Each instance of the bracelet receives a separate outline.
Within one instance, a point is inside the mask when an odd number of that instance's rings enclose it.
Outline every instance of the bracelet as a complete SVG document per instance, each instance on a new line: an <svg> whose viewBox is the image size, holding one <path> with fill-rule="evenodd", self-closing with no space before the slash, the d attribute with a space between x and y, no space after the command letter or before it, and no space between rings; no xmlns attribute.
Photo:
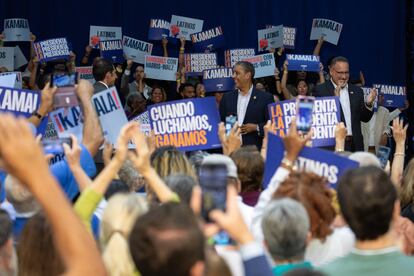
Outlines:
<svg viewBox="0 0 414 276"><path fill-rule="evenodd" d="M394 153L394 156L405 156L405 153Z"/></svg>
<svg viewBox="0 0 414 276"><path fill-rule="evenodd" d="M284 157L281 162L281 164L285 166L290 170L292 170L294 165L292 161L289 160L285 157Z"/></svg>
<svg viewBox="0 0 414 276"><path fill-rule="evenodd" d="M184 51L186 49L184 47L180 47L180 51Z"/></svg>

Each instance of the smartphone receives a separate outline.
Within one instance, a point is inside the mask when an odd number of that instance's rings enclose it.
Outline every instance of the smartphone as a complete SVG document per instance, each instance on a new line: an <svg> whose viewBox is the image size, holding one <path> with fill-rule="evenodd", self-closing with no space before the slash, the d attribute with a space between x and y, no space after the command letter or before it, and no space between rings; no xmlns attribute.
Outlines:
<svg viewBox="0 0 414 276"><path fill-rule="evenodd" d="M383 146L379 146L377 154L377 156L380 162L382 170L383 168L384 170L386 166L389 159L391 149L388 147Z"/></svg>
<svg viewBox="0 0 414 276"><path fill-rule="evenodd" d="M68 144L70 148L71 146L72 148L72 141L70 137L66 137L68 138L62 138L50 140L43 140L42 143L43 149L45 154L52 154L54 155L59 154L63 154L64 152L63 144Z"/></svg>
<svg viewBox="0 0 414 276"><path fill-rule="evenodd" d="M202 191L202 215L206 222L210 222L209 215L210 211L217 209L224 211L226 206L227 188L227 168L225 164L206 164L200 166L199 173L199 181Z"/></svg>
<svg viewBox="0 0 414 276"><path fill-rule="evenodd" d="M79 104L75 90L75 86L77 83L77 73L73 73L71 74L53 74L51 78L51 86L57 86L57 91L54 97L54 108L77 106Z"/></svg>
<svg viewBox="0 0 414 276"><path fill-rule="evenodd" d="M309 132L312 126L312 114L314 105L315 97L307 96L298 96L296 100L296 118L297 130L305 134Z"/></svg>
<svg viewBox="0 0 414 276"><path fill-rule="evenodd" d="M237 122L237 116L233 115L228 115L230 116L226 116L225 121L226 136L227 135L229 135L231 130L236 122Z"/></svg>

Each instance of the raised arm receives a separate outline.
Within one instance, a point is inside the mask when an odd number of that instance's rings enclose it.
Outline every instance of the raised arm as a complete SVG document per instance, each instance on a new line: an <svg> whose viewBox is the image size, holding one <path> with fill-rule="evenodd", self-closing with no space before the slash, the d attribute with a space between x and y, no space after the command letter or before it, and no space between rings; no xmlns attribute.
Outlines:
<svg viewBox="0 0 414 276"><path fill-rule="evenodd" d="M179 70L185 66L184 61L185 41L186 43L185 37L181 37L180 40L180 44L179 57L178 66Z"/></svg>
<svg viewBox="0 0 414 276"><path fill-rule="evenodd" d="M313 52L313 55L316 56L320 56L320 54L321 48L324 42L324 38L322 35L318 40Z"/></svg>
<svg viewBox="0 0 414 276"><path fill-rule="evenodd" d="M293 97L287 87L288 71L288 62L286 59L283 65L283 74L281 84L281 88L284 96L286 100L292 99Z"/></svg>
<svg viewBox="0 0 414 276"><path fill-rule="evenodd" d="M392 129L393 133L393 137L395 141L396 146L393 160L391 170L391 179L398 190L400 189L402 175L403 175L404 164L405 154L405 147L406 135L408 124L404 127L404 122L398 118L393 120L393 125Z"/></svg>
<svg viewBox="0 0 414 276"><path fill-rule="evenodd" d="M43 119L47 114L53 110L53 102L54 94L56 93L57 89L56 87L50 87L49 83L47 83L44 88L40 93L41 93L41 101L39 107L32 116L28 118L28 121L34 125L35 127L39 126Z"/></svg>
<svg viewBox="0 0 414 276"><path fill-rule="evenodd" d="M53 238L55 242L56 248L65 266L66 271L65 275L106 275L105 267L101 259L99 251L95 242L72 209L72 207L53 176L50 174L48 165L42 154L42 150L35 140L25 119L17 119L9 114L0 114L0 155L6 170L28 188L41 205L47 217L52 229Z"/></svg>
<svg viewBox="0 0 414 276"><path fill-rule="evenodd" d="M85 48L85 53L81 61L81 64L85 66L89 64L89 57L92 50L92 47L89 45L88 44Z"/></svg>
<svg viewBox="0 0 414 276"><path fill-rule="evenodd" d="M93 94L94 90L92 86L89 81L83 80L79 80L79 83L77 87L76 91L81 103L81 107L83 112L84 121L83 132L83 139L82 143L87 149L93 157L98 151L104 140L103 136L103 132L95 109L92 103L91 98Z"/></svg>
<svg viewBox="0 0 414 276"><path fill-rule="evenodd" d="M163 51L163 55L164 57L168 57L168 52L167 48L168 40L165 36L162 40Z"/></svg>
<svg viewBox="0 0 414 276"><path fill-rule="evenodd" d="M133 137L133 141L136 146L135 153L131 152L129 154L129 158L133 163L136 168L142 175L145 179L147 183L157 196L160 202L165 202L174 201L176 198L176 194L172 192L168 186L164 182L157 173L150 163L150 157L151 153L147 143L146 137L144 133L139 129Z"/></svg>

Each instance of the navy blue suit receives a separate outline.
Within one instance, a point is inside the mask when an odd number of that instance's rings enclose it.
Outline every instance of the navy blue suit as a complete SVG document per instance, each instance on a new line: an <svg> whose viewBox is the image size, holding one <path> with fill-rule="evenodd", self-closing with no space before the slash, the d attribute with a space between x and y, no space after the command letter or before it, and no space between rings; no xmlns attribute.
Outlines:
<svg viewBox="0 0 414 276"><path fill-rule="evenodd" d="M257 90L253 88L251 96L249 101L244 119L243 124L253 123L259 125L259 133L255 131L242 136L243 145L255 145L260 150L262 143L264 133L263 128L269 118L269 114L267 105L274 102L273 96L270 93ZM225 93L220 103L220 111L221 121L225 122L226 116L233 115L237 115L237 104L239 92L236 90L234 91Z"/></svg>

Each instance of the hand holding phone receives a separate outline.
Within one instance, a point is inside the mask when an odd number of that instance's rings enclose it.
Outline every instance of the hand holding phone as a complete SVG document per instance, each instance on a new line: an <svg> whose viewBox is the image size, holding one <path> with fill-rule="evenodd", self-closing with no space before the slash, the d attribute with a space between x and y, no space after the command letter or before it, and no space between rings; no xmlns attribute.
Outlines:
<svg viewBox="0 0 414 276"><path fill-rule="evenodd" d="M237 121L237 116L233 115L228 115L230 116L226 116L225 121L225 125L226 133L227 137L230 133L230 132L234 125Z"/></svg>
<svg viewBox="0 0 414 276"><path fill-rule="evenodd" d="M296 118L297 130L301 132L303 134L307 134L310 130L312 126L313 121L312 118L313 109L314 105L315 97L307 96L298 96L296 100Z"/></svg>
<svg viewBox="0 0 414 276"><path fill-rule="evenodd" d="M79 104L75 90L75 86L77 83L77 72L72 74L53 74L51 77L51 86L56 86L58 87L54 97L54 108L77 106Z"/></svg>
<svg viewBox="0 0 414 276"><path fill-rule="evenodd" d="M383 146L379 146L377 154L377 156L380 162L382 170L383 168L384 170L386 166L389 159L389 157L391 149L388 147Z"/></svg>
<svg viewBox="0 0 414 276"><path fill-rule="evenodd" d="M52 154L54 155L59 154L63 154L64 152L63 144L66 144L70 146L68 147L72 147L72 139L69 137L65 138L62 138L50 140L43 140L42 143L43 149L45 154Z"/></svg>

